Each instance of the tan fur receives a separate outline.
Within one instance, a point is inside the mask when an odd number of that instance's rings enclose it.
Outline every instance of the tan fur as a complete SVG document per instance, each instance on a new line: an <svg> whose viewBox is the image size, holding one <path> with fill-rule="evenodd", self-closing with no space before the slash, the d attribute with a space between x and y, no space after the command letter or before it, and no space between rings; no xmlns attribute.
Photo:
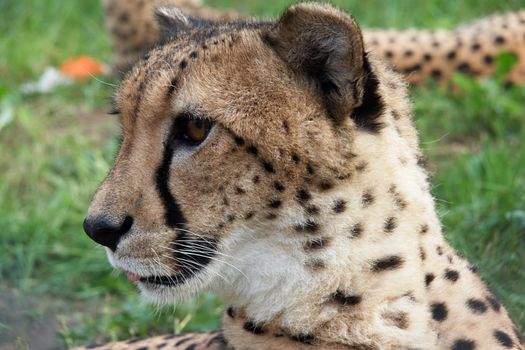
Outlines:
<svg viewBox="0 0 525 350"><path fill-rule="evenodd" d="M364 54L364 42L356 22L348 15L328 5L306 3L290 7L276 24L234 23L218 27L216 35L204 30L189 30L153 52L131 70L119 89L115 102L122 116L123 143L110 173L97 192L90 207L88 218L104 217L118 224L127 216L134 217L133 225L108 256L114 267L142 276L176 275L184 265L171 247L190 238L201 243L200 255L212 250L213 258L199 271L176 286L158 286L146 281L137 283L144 296L155 303L170 303L204 289L217 293L230 305L223 321L224 349L452 349L462 341L476 343L475 349L505 349L494 336L497 330L510 339L513 349L523 349L505 309L497 303L481 280L445 241L430 192L426 172L419 165L421 154L411 115L405 84L373 54ZM205 142L193 149L175 149L171 158L165 159L172 142L166 141L176 117L190 112L198 118L206 117L217 123ZM167 176L166 187L186 219L182 227L170 227L162 175ZM442 302L446 310L446 318L434 311ZM204 247L208 242L217 242L213 249Z"/></svg>
<svg viewBox="0 0 525 350"><path fill-rule="evenodd" d="M419 30L414 29L404 30L366 30L364 34L369 50L373 51L382 56L399 72L405 75L408 81L415 84L425 83L430 77L441 82L449 81L454 73L459 72L481 78L493 75L497 53L505 52L514 53L518 62L512 69L507 78L508 83L525 83L525 10L522 10L488 17L460 26L453 30Z"/></svg>
<svg viewBox="0 0 525 350"><path fill-rule="evenodd" d="M443 83L449 81L454 73L459 72L480 78L493 75L497 53L505 52L515 53L518 62L508 75L507 82L518 84L525 82L525 10L497 15L493 15L458 27L453 30L435 30L413 29L402 30L388 29L365 29L363 33L367 49L382 57L399 73L405 76L406 80L413 84L424 84L431 78ZM103 0L106 10L106 22L115 48L114 65L116 73L126 72L144 53L158 42L159 32L153 17L154 9L164 6L175 6L181 8L187 14L215 20L221 22L239 18L234 11L220 11L204 6L197 1L185 0ZM129 23L121 20L123 14L129 14ZM124 37L120 32L128 33Z"/></svg>

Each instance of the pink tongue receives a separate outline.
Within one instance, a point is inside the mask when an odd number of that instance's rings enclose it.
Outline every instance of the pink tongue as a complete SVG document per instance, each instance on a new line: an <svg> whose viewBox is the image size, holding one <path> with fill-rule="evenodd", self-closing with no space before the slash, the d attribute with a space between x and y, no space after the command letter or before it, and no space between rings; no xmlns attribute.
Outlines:
<svg viewBox="0 0 525 350"><path fill-rule="evenodd" d="M140 281L140 276L137 275L133 273L129 272L127 272L127 278L131 281L137 282Z"/></svg>

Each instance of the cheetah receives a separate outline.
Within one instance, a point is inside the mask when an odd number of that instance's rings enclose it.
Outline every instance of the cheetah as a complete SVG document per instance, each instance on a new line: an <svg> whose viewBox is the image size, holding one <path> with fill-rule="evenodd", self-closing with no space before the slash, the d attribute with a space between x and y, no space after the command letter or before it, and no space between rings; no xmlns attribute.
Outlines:
<svg viewBox="0 0 525 350"><path fill-rule="evenodd" d="M103 348L118 349L174 348L179 349L451 349L524 349L519 331L499 302L469 263L446 242L430 191L427 173L421 164L421 153L405 82L372 51L367 52L360 28L352 16L328 4L302 3L288 7L280 19L266 22L239 20L218 25L193 24L178 9L160 8L156 15L165 32L170 32L170 40L154 49L129 72L118 89L114 102L122 124L122 143L111 171L95 193L83 226L89 237L106 248L109 263L134 281L146 299L156 303L172 303L204 290L215 292L228 304L220 331L209 334L161 337L109 344Z"/></svg>
<svg viewBox="0 0 525 350"><path fill-rule="evenodd" d="M373 51L387 62L411 84L422 85L431 79L441 83L449 82L454 74L458 72L479 78L493 75L498 54L504 52L512 53L517 57L517 62L507 76L506 85L525 83L525 10L491 16L459 26L452 30L433 30L411 29L402 30L386 29L368 29L362 30L367 51ZM211 21L222 23L240 18L234 11L220 11L204 6L197 0L103 0L106 16L106 25L111 36L115 52L114 57L114 72L121 76L126 72L151 48L165 40L154 17L155 8L170 5L178 7L189 16L189 20L195 23Z"/></svg>

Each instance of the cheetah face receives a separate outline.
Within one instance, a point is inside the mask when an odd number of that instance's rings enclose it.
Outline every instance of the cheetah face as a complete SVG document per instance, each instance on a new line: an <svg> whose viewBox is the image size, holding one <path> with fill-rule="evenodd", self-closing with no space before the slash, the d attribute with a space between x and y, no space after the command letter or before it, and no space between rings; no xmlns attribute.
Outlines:
<svg viewBox="0 0 525 350"><path fill-rule="evenodd" d="M308 215L315 214L315 209L304 206L306 184L323 188L348 175L352 137L356 127L375 128L373 116L381 106L377 93L377 83L365 55L360 30L351 17L326 5L302 4L289 8L278 23L253 23L237 22L217 27L194 27L177 10L161 10L158 14L172 40L153 51L127 75L117 93L116 104L121 117L123 140L112 169L95 194L84 224L85 231L95 241L106 247L110 263L136 282L146 297L157 302L168 302L206 288L233 288L239 279L250 279L247 266L267 263L274 258L285 263L294 259L289 243L296 241L292 232L308 228ZM256 259L265 256L265 263Z"/></svg>

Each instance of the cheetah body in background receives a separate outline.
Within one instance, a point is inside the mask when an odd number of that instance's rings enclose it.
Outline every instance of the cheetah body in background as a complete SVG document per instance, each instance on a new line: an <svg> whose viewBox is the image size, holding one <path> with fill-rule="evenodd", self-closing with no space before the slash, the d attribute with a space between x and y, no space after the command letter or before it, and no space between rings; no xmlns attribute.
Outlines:
<svg viewBox="0 0 525 350"><path fill-rule="evenodd" d="M240 349L522 349L518 331L504 309L470 266L445 242L424 169L405 84L372 53L367 53L360 29L351 16L328 5L306 3L289 7L277 22L237 21L221 25L194 23L175 9L162 9L156 13L170 39L150 53L127 74L116 94L116 106L122 118L123 142L112 169L97 191L84 224L88 236L106 247L111 265L127 273L148 300L168 304L202 290L214 291L230 305L224 316L222 332L205 335L159 338L106 345L114 348Z"/></svg>
<svg viewBox="0 0 525 350"><path fill-rule="evenodd" d="M502 52L509 52L516 55L517 63L512 69L507 78L508 83L525 83L525 10L494 15L457 27L453 30L435 30L413 29L402 30L388 29L363 29L366 50L371 51L385 60L398 72L405 76L406 80L413 84L423 84L431 78L440 82L449 81L454 73L459 72L477 77L487 77L494 73L496 56ZM122 75L150 49L163 40L154 18L154 8L170 5L179 7L195 19L213 20L222 23L240 17L234 11L220 11L204 6L197 0L103 0L106 11L106 23L110 33L114 47L114 66L117 74Z"/></svg>

